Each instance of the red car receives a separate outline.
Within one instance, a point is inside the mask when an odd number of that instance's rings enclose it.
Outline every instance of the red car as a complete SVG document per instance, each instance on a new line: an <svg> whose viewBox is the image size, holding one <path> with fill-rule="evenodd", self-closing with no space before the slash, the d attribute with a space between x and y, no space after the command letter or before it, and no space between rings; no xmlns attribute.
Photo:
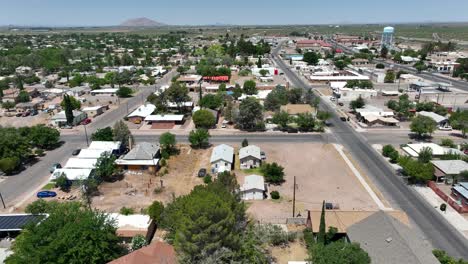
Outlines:
<svg viewBox="0 0 468 264"><path fill-rule="evenodd" d="M83 125L86 125L90 123L91 123L91 119L88 118L84 120L80 123Z"/></svg>

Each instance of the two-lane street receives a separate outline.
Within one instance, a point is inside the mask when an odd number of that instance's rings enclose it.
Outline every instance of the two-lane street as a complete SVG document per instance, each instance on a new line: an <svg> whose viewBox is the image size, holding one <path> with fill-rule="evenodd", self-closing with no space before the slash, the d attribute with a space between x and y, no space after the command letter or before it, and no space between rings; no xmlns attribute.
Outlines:
<svg viewBox="0 0 468 264"><path fill-rule="evenodd" d="M428 240L435 248L439 248L447 251L450 255L458 257L468 258L468 241L417 193L406 185L402 180L396 176L394 171L386 161L372 147L363 136L356 132L348 123L341 121L336 115L330 120L333 124L332 131L337 141L341 144L351 153L353 157L372 179L391 203L393 207L402 209L406 212L414 224L421 232L424 238ZM282 61L277 55L278 49L274 51L273 57L276 63L286 75L295 87L302 87L306 89L311 89L310 85L307 84ZM320 106L323 110L334 112L334 109L322 102Z"/></svg>

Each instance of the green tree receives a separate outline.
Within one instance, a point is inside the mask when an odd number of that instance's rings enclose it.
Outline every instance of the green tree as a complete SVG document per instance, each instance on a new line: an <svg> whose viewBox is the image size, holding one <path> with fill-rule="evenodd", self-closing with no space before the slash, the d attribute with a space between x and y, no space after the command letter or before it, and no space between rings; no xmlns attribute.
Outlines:
<svg viewBox="0 0 468 264"><path fill-rule="evenodd" d="M0 170L7 174L8 175L12 174L15 170L17 170L20 165L20 161L19 158L15 157L5 157L0 159Z"/></svg>
<svg viewBox="0 0 468 264"><path fill-rule="evenodd" d="M55 182L56 186L60 188L60 190L65 191L63 192L67 192L69 191L71 186L70 182L67 177L65 173L62 173L56 180Z"/></svg>
<svg viewBox="0 0 468 264"><path fill-rule="evenodd" d="M261 57L259 57L257 62L257 66L258 68L262 68L262 62Z"/></svg>
<svg viewBox="0 0 468 264"><path fill-rule="evenodd" d="M259 72L259 74L263 77L267 76L269 73L269 71L265 69L261 69Z"/></svg>
<svg viewBox="0 0 468 264"><path fill-rule="evenodd" d="M157 201L154 201L148 208L147 212L151 219L158 223L160 222L164 211L164 206L161 202Z"/></svg>
<svg viewBox="0 0 468 264"><path fill-rule="evenodd" d="M427 147L423 147L419 153L418 160L419 162L426 163L430 162L432 159L433 153L431 148Z"/></svg>
<svg viewBox="0 0 468 264"><path fill-rule="evenodd" d="M133 92L134 91L130 88L125 86L120 86L122 87L119 87L116 93L117 96L121 98L127 98L132 96Z"/></svg>
<svg viewBox="0 0 468 264"><path fill-rule="evenodd" d="M69 99L65 99L65 96L60 105L64 109L68 108L67 107L66 103L67 104L66 100L70 100L70 102L72 110L79 110L81 107L81 102L74 97L68 95L67 98Z"/></svg>
<svg viewBox="0 0 468 264"><path fill-rule="evenodd" d="M6 101L2 103L2 108L7 109L5 110L10 111L10 109L14 108L16 104L14 103L16 102L10 101Z"/></svg>
<svg viewBox="0 0 468 264"><path fill-rule="evenodd" d="M114 135L113 131L111 127L104 127L106 128L97 129L91 136L91 140L94 141L113 141Z"/></svg>
<svg viewBox="0 0 468 264"><path fill-rule="evenodd" d="M23 231L17 238L12 248L14 253L6 259L6 263L23 263L27 262L42 263L106 263L121 256L124 252L116 232L117 228L114 220L104 213L87 209L83 209L79 203L75 202L68 202L64 203L55 203L47 209L48 217L42 220L40 224L36 225L27 225Z"/></svg>
<svg viewBox="0 0 468 264"><path fill-rule="evenodd" d="M192 147L195 148L204 148L209 146L209 138L211 137L207 129L198 129L196 130L192 130L189 134L189 143L190 141Z"/></svg>
<svg viewBox="0 0 468 264"><path fill-rule="evenodd" d="M243 92L248 95L252 95L257 94L258 90L257 92L256 84L254 80L248 80L244 82L243 88Z"/></svg>
<svg viewBox="0 0 468 264"><path fill-rule="evenodd" d="M348 243L341 241L334 242L327 245L315 244L311 249L309 254L311 255L310 260L315 264L370 264L371 260L368 254L356 243Z"/></svg>
<svg viewBox="0 0 468 264"><path fill-rule="evenodd" d="M386 76L385 74L384 82L387 83L394 83L395 81L395 72L393 71L387 71Z"/></svg>
<svg viewBox="0 0 468 264"><path fill-rule="evenodd" d="M37 125L32 127L31 127L29 131L28 138L32 141L30 141L33 146L43 149L52 149L59 145L60 137L60 133L57 129L45 126L46 125Z"/></svg>
<svg viewBox="0 0 468 264"><path fill-rule="evenodd" d="M215 109L219 109L223 104L223 97L217 94L208 94L204 96L203 96L199 103L201 107L207 108L215 110Z"/></svg>
<svg viewBox="0 0 468 264"><path fill-rule="evenodd" d="M319 226L319 231L317 235L317 242L320 244L325 244L326 242L325 237L326 239L326 232L325 213L325 201L323 201L322 205L322 209L321 214Z"/></svg>
<svg viewBox="0 0 468 264"><path fill-rule="evenodd" d="M171 84L171 85L164 93L168 100L171 102L176 104L178 108L179 113L181 112L181 108L183 104L191 98L188 95L188 90L184 84L183 86L180 82L175 82Z"/></svg>
<svg viewBox="0 0 468 264"><path fill-rule="evenodd" d="M389 52L388 48L384 45L383 46L381 49L380 53L380 57L385 58L387 58Z"/></svg>
<svg viewBox="0 0 468 264"><path fill-rule="evenodd" d="M244 138L241 145L243 146L241 147L247 147L249 144L248 140L245 138Z"/></svg>
<svg viewBox="0 0 468 264"><path fill-rule="evenodd" d="M134 251L139 249L147 245L146 239L143 235L139 234L132 238L131 245L131 249Z"/></svg>
<svg viewBox="0 0 468 264"><path fill-rule="evenodd" d="M314 52L305 52L303 56L303 61L307 63L309 65L317 65L318 62L321 57L320 55Z"/></svg>
<svg viewBox="0 0 468 264"><path fill-rule="evenodd" d="M118 171L118 169L115 163L116 157L113 155L106 152L105 152L98 158L96 162L95 175L98 180L111 181L115 178L114 177Z"/></svg>
<svg viewBox="0 0 468 264"><path fill-rule="evenodd" d="M434 256L438 259L441 264L468 264L468 261L466 261L462 259L457 260L454 258L448 255L445 251L437 249L434 249L432 252Z"/></svg>
<svg viewBox="0 0 468 264"><path fill-rule="evenodd" d="M30 102L31 100L30 96L29 96L28 92L27 92L23 90L22 91L21 90L15 100L18 103Z"/></svg>
<svg viewBox="0 0 468 264"><path fill-rule="evenodd" d="M361 108L363 108L365 105L365 101L360 95L357 99L350 102L350 108L354 110Z"/></svg>
<svg viewBox="0 0 468 264"><path fill-rule="evenodd" d="M159 143L161 147L162 152L164 152L170 155L175 152L177 143L175 135L169 132L164 132L159 138Z"/></svg>
<svg viewBox="0 0 468 264"><path fill-rule="evenodd" d="M414 117L410 125L410 127L411 131L415 133L420 137L421 137L426 134L431 134L435 131L437 127L437 123L431 118L426 116L419 115L415 117Z"/></svg>
<svg viewBox="0 0 468 264"><path fill-rule="evenodd" d="M242 89L239 84L236 84L232 92L233 92L232 96L236 99L237 99L242 96Z"/></svg>
<svg viewBox="0 0 468 264"><path fill-rule="evenodd" d="M63 97L64 105L64 109L67 122L68 125L73 125L74 118L73 111L73 105L70 97L68 94L64 94Z"/></svg>
<svg viewBox="0 0 468 264"><path fill-rule="evenodd" d="M307 132L313 131L315 126L315 120L314 116L310 113L299 113L294 120L296 124L297 124L300 131Z"/></svg>
<svg viewBox="0 0 468 264"><path fill-rule="evenodd" d="M258 100L252 97L248 97L242 101L239 107L239 115L237 119L237 124L241 130L253 130L258 128L263 122L263 110L262 106Z"/></svg>
<svg viewBox="0 0 468 264"><path fill-rule="evenodd" d="M271 163L266 163L261 166L261 170L264 176L266 181L273 184L280 184L284 182L284 168L275 162Z"/></svg>
<svg viewBox="0 0 468 264"><path fill-rule="evenodd" d="M125 123L124 121L120 120L115 123L113 127L112 132L113 136L111 140L121 142L123 148L129 147L133 146L129 146L130 142L133 137L128 127Z"/></svg>
<svg viewBox="0 0 468 264"><path fill-rule="evenodd" d="M288 113L284 111L279 111L281 112L276 112L273 116L272 121L273 123L278 125L279 127L283 129L287 127L287 126L290 121L290 117Z"/></svg>
<svg viewBox="0 0 468 264"><path fill-rule="evenodd" d="M288 96L288 92L284 86L280 86L278 85L268 94L264 102L264 106L266 110L272 111L276 111L280 110L281 105L285 105L287 104L289 100Z"/></svg>
<svg viewBox="0 0 468 264"><path fill-rule="evenodd" d="M463 110L462 112L459 108L457 111L452 113L449 119L450 123L452 127L461 131L463 136L464 137L465 137L468 130L468 110Z"/></svg>
<svg viewBox="0 0 468 264"><path fill-rule="evenodd" d="M379 64L376 64L376 69L384 69L385 67L385 65L381 63L377 63Z"/></svg>
<svg viewBox="0 0 468 264"><path fill-rule="evenodd" d="M396 151L396 149L391 145L385 145L384 147L383 145L382 151L382 155L385 157L389 157L391 154L392 153Z"/></svg>
<svg viewBox="0 0 468 264"><path fill-rule="evenodd" d="M183 262L188 263L198 263L210 255L214 254L222 248L226 248L238 253L241 246L240 237L243 228L242 224L245 218L245 208L243 204L238 202L237 198L232 194L223 186L216 182L205 185L200 185L195 187L190 194L176 198L174 202L168 205L164 211L162 226L169 231L168 237L173 239L175 248Z"/></svg>
<svg viewBox="0 0 468 264"><path fill-rule="evenodd" d="M301 104L302 102L303 94L304 90L301 88L292 88L288 90L288 99L289 103L294 104Z"/></svg>
<svg viewBox="0 0 468 264"><path fill-rule="evenodd" d="M214 127L216 123L216 120L214 116L210 111L203 109L197 111L193 114L192 118L197 128L200 128L209 129Z"/></svg>
<svg viewBox="0 0 468 264"><path fill-rule="evenodd" d="M446 138L445 138L441 140L441 144L439 145L451 148L456 148L457 146L452 139Z"/></svg>

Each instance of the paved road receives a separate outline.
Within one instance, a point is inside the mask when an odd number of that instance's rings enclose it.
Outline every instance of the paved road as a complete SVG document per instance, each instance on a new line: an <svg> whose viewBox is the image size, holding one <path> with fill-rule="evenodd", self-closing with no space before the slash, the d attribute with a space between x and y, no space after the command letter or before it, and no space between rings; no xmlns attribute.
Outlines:
<svg viewBox="0 0 468 264"><path fill-rule="evenodd" d="M417 70L410 66L396 63L387 61L377 58L375 61L382 63L388 67L392 67L396 69L400 69L420 77L437 82L451 83L454 87L468 92L468 82L459 80L456 80L449 77L439 75L434 73L424 72L418 73ZM328 40L331 44L336 45L346 52L352 54L357 52L348 47L338 43L333 40Z"/></svg>
<svg viewBox="0 0 468 264"><path fill-rule="evenodd" d="M337 141L346 147L353 157L366 172L370 176L393 206L401 209L405 211L421 233L435 248L439 248L447 251L449 255L468 259L468 241L452 226L429 205L422 197L409 187L399 178L395 175L394 171L389 165L370 145L365 138L349 126L347 122L343 122L335 115L330 121L335 125L332 129ZM298 87L311 88L306 84L293 72L289 68L284 62L275 55L279 50L275 48L273 56L274 60L290 80L294 86ZM321 108L328 111L333 112L333 108L322 102Z"/></svg>
<svg viewBox="0 0 468 264"><path fill-rule="evenodd" d="M26 197L42 186L47 182L50 175L49 168L53 163L57 162L64 164L71 155L71 152L75 149L86 147L86 140L83 127L79 126L76 130L63 130L61 139L64 143L60 148L47 152L45 156L40 158L36 163L31 165L27 169L16 175L6 177L0 184L0 191L8 208L11 207L22 201ZM122 103L115 109L96 118L92 123L87 126L88 135L100 128L111 126L118 120L120 120L126 116L128 112L133 110L143 103L147 96L156 90L159 86L167 83L176 72L174 71L167 74L160 80L159 85L148 87L141 87L137 89L141 90L133 97L126 100L122 100ZM68 140L72 138L75 140Z"/></svg>

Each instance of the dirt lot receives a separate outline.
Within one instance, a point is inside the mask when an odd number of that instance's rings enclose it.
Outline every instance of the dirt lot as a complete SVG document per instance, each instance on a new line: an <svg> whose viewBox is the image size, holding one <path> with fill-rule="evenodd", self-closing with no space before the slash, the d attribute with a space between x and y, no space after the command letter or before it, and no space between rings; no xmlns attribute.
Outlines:
<svg viewBox="0 0 468 264"><path fill-rule="evenodd" d="M337 203L341 210L378 210L377 206L351 171L342 158L332 145L316 144L312 143L290 144L282 143L280 144L261 144L257 145L267 154L267 162L276 162L285 167L285 180L287 181L280 186L269 186L268 192L274 190L278 190L282 198L278 201L269 200L249 202L249 207L248 212L257 219L261 221L277 218L290 217L292 213L293 180L296 175L296 214L300 213L305 216L305 210L320 210L322 201ZM237 172L239 184L243 184L243 177L244 173Z"/></svg>
<svg viewBox="0 0 468 264"><path fill-rule="evenodd" d="M271 254L275 259L278 264L288 263L288 261L303 261L308 258L308 256L307 251L305 246L302 242L296 241L297 242L288 243L290 244L286 247L275 247L271 248Z"/></svg>
<svg viewBox="0 0 468 264"><path fill-rule="evenodd" d="M174 195L176 197L187 194L191 191L194 186L202 183L202 179L196 177L196 173L202 164L209 162L209 157L210 151L202 150L192 150L187 146L180 146L180 155L173 157L168 161L167 166L161 169L163 172L167 167L168 173L161 177L148 174L139 174L127 173L122 181L111 183L105 183L100 186L101 195L94 198L92 206L108 212L118 212L123 206L132 208L137 212L151 204L153 201L158 200L167 203L172 200ZM162 192L157 194L154 193L155 188L160 187L160 180L163 181L164 188Z"/></svg>

